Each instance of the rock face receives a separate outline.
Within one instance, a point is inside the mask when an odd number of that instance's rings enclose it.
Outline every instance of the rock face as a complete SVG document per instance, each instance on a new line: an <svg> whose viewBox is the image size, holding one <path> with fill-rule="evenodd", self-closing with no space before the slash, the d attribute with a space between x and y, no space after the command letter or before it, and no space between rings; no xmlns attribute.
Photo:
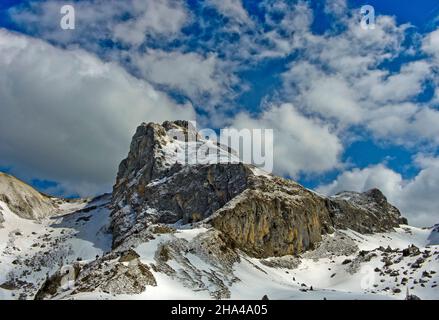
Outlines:
<svg viewBox="0 0 439 320"><path fill-rule="evenodd" d="M0 172L0 200L8 205L9 209L19 216L26 219L33 219L35 220L49 216L55 213L58 207L56 200L37 191L28 185L14 177L4 173Z"/></svg>
<svg viewBox="0 0 439 320"><path fill-rule="evenodd" d="M112 294L139 294L147 290L147 286L157 286L156 281L148 266L140 262L138 257L134 251L128 251L119 256L118 253L111 253L93 262L86 265L81 271L75 283L75 291L72 293L99 291Z"/></svg>
<svg viewBox="0 0 439 320"><path fill-rule="evenodd" d="M152 267L155 271L163 273L174 279L178 280L186 286L199 290L208 291L214 299L230 299L230 293L229 288L236 282L241 281L233 274L233 265L240 261L239 254L227 243L228 239L224 234L216 230L212 229L195 237L189 241L184 239L174 238L168 241L162 242L155 253L155 263ZM211 267L204 270L189 260L187 254L197 257L197 261L201 261Z"/></svg>
<svg viewBox="0 0 439 320"><path fill-rule="evenodd" d="M112 215L113 247L117 247L132 236L140 233L150 225L156 223L184 224L201 222L209 224L224 234L229 240L229 244L255 257L294 255L315 247L325 233L331 233L336 229L351 229L363 233L385 231L407 222L396 208L389 204L383 194L376 189L361 193L345 193L329 198L317 194L292 181L265 173L251 165L241 163L223 146L202 139L188 121L165 122L161 125L150 123L141 125L134 135L128 156L120 165L116 183L113 190ZM210 147L208 154L202 153L200 162L191 161L196 154L200 158L199 148L208 143ZM190 137L196 137L197 141L191 141ZM181 137L176 140L174 135Z"/></svg>
<svg viewBox="0 0 439 320"><path fill-rule="evenodd" d="M297 254L314 247L315 243L321 241L321 235L332 231L332 223L324 199L307 190L298 184L281 178L275 177L251 176L248 188L213 215L208 220L214 227L224 232L235 242L236 246L253 256L262 257L279 256Z"/></svg>
<svg viewBox="0 0 439 320"><path fill-rule="evenodd" d="M114 232L114 241L117 245L122 239L148 224L159 223L175 223L179 221L186 223L201 221L223 206L234 197L244 190L247 184L247 177L246 168L242 165L233 165L216 164L212 165L203 165L185 168L168 177L163 180L149 183L141 178L138 184L133 185L124 193L117 192L119 201L124 206L117 206L113 213L112 228Z"/></svg>
<svg viewBox="0 0 439 320"><path fill-rule="evenodd" d="M157 286L156 281L148 266L140 262L137 253L132 250L122 252L112 252L90 263L83 265L79 263L75 263L69 271L73 273L72 278L74 282L73 294L84 292L95 292L97 291L112 294L138 294L144 292L148 286ZM67 282L69 278L68 273L59 270L46 280L35 296L36 300L48 299L69 289Z"/></svg>
<svg viewBox="0 0 439 320"><path fill-rule="evenodd" d="M330 202L328 205L331 212L335 227L341 229L351 228L361 233L382 232L389 230L389 226L394 226L408 223L407 219L402 217L400 211L395 207L388 203L386 198L379 189L372 189L363 193L347 192L342 192L331 198Z"/></svg>
<svg viewBox="0 0 439 320"><path fill-rule="evenodd" d="M206 164L184 165L192 160L194 154L190 154L191 150L183 151L187 145L194 150L202 144L198 142L187 142L173 139L169 132L179 134L186 139L199 137L189 122L177 121L175 122L165 122L162 126L150 123L139 126L133 138L128 157L120 164L116 182L113 191L113 202L112 225L115 247L125 238L152 223L174 223L180 220L184 223L196 222L206 218L233 198L246 188L249 169L241 163L222 163L210 155L203 155ZM212 145L211 151L217 152L218 156L233 156L217 145Z"/></svg>

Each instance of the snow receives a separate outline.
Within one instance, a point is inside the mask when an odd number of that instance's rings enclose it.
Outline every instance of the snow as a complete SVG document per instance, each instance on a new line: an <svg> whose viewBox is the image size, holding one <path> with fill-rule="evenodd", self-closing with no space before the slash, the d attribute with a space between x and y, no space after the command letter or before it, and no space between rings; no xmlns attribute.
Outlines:
<svg viewBox="0 0 439 320"><path fill-rule="evenodd" d="M338 230L340 234L351 239L358 246L358 250L366 250L377 254L366 262L360 262L356 270L353 263L343 263L347 259L354 260L358 258L358 251L350 255L323 254L321 258L311 255L302 255L299 266L291 269L267 266L259 260L240 253L241 261L233 265L233 277L240 279L227 284L231 299L261 299L265 294L271 299L405 299L406 287L414 287L409 291L423 299L439 299L439 290L434 286L439 280L439 255L433 254L439 251L437 227L424 229L403 225L391 232L371 234L360 234L351 230ZM111 236L108 232L110 220L110 212L106 205L109 199L105 198L98 201L91 200L66 202L60 205L61 214L36 221L21 218L12 212L5 203L0 202L1 212L5 220L0 231L0 284L19 277L26 269L32 272L24 278L38 289L47 273L52 274L63 264L68 264L80 258L85 262L95 260L96 254L100 256L111 250ZM135 295L115 295L98 292L82 293L71 296L66 292L56 299L212 299L209 290L216 290L206 275L213 270L219 275L223 271L203 257L192 252L182 253L188 264L200 273L203 286L194 288L176 278L150 268L157 282L157 287L148 287L143 293ZM170 241L195 241L196 237L209 231L209 226L200 224L182 226L177 223L173 225L175 232L154 235L154 239L139 244L133 248L139 254L141 263L151 266L156 263L155 254L161 244ZM409 265L415 262L421 255L406 257L400 261L396 259L401 255L400 251L391 254L394 263L390 268L400 273L397 284L394 276L374 271L383 268L383 260L385 253L376 249L382 247L402 250L413 244L420 248L421 252L428 250L432 252L419 269L413 269ZM17 299L19 294L28 293L27 298L32 298L31 293L21 290L8 290L0 288L0 299ZM26 257L38 261L39 257L47 257L47 263L42 263L40 272L21 264ZM184 267L180 262L171 259L168 263L173 269L183 271ZM407 273L408 282L407 286L400 284L403 271ZM413 281L425 278L424 286ZM431 272L430 278L423 277L424 272ZM17 265L12 263L15 259L21 262ZM399 287L402 292L392 292Z"/></svg>
<svg viewBox="0 0 439 320"><path fill-rule="evenodd" d="M439 224L436 224L432 229L430 234L428 238L429 243L427 244L432 245L439 245Z"/></svg>
<svg viewBox="0 0 439 320"><path fill-rule="evenodd" d="M405 299L406 286L400 286L401 292L394 295L393 290L382 291L378 290L386 287L395 288L394 276L380 277L374 268L382 268L381 256L379 255L367 263L362 264L359 271L352 274L348 272L348 265L342 265L344 260L354 256L346 256L318 259L302 259L301 263L297 269L271 268L264 265L257 259L246 259L235 266L236 274L241 281L232 286L232 299L259 299L266 293L270 299L325 299ZM427 230L406 226L393 232L384 234L366 235L360 235L352 231L345 231L346 235L352 236L356 240L361 250L371 250L381 246L403 249L413 243L423 249L428 244L427 240L431 230ZM425 299L439 299L439 289L431 287L431 283L437 283L439 277L435 276L424 288L417 285L409 292ZM421 270L413 271L412 279L420 279L424 270L439 272L438 256L426 260ZM408 270L407 262L413 262L420 256L407 258L391 267L397 270ZM429 248L433 251L439 249L439 246ZM409 280L408 286L413 286L413 280ZM309 291L301 292L299 288L304 288ZM304 283L307 287L301 287ZM313 291L309 290L312 285Z"/></svg>
<svg viewBox="0 0 439 320"><path fill-rule="evenodd" d="M252 165L251 169L252 173L256 176L263 176L269 179L272 179L272 175L264 170L258 167L253 167Z"/></svg>
<svg viewBox="0 0 439 320"><path fill-rule="evenodd" d="M26 293L30 299L46 277L46 273L52 274L61 266L75 262L79 256L82 260L93 260L97 255L101 255L110 250L112 237L107 231L110 220L110 212L103 204L108 198L97 202L87 201L72 201L64 203L60 206L61 215L40 219L39 221L24 219L13 213L5 202L0 202L1 212L5 220L0 231L0 285L8 281L20 279L31 283L34 287L33 293L23 290L13 291L0 288L0 299L6 299L17 298L17 293ZM22 262L26 259L33 264L28 266ZM77 210L84 210L88 206L90 210L71 212ZM26 277L22 276L23 272L29 273ZM15 259L19 262L14 264Z"/></svg>
<svg viewBox="0 0 439 320"><path fill-rule="evenodd" d="M239 158L222 147L217 145L214 141L197 138L199 139L196 141L191 141L187 142L178 140L171 140L168 136L166 143L162 145L162 149L161 150L164 156L164 161L168 166L172 166L173 164L178 163L185 165L198 164L234 163L242 162Z"/></svg>
<svg viewBox="0 0 439 320"><path fill-rule="evenodd" d="M356 241L361 251L362 250L371 250L379 247L380 246L396 248L402 249L406 248L410 245L413 244L421 248L425 247L430 244L428 239L431 233L431 229L424 229L401 224L400 228L395 228L395 231L391 232L370 234L361 234L351 230L345 231L341 231Z"/></svg>
<svg viewBox="0 0 439 320"><path fill-rule="evenodd" d="M195 237L207 231L208 229L204 227L200 227L202 228L184 229L177 230L177 231L175 235L177 238L184 239L188 241L192 241Z"/></svg>
<svg viewBox="0 0 439 320"><path fill-rule="evenodd" d="M102 254L111 250L112 237L108 230L110 221L110 211L106 208L99 208L90 212L61 217L53 222L49 227L56 228L60 228L65 230L72 231L72 236L64 242L70 247L71 247L76 257L70 257L70 259L80 257L83 260L94 260L97 255L101 256ZM88 221L80 220L82 218L89 219Z"/></svg>
<svg viewBox="0 0 439 320"><path fill-rule="evenodd" d="M260 260L241 254L241 262L234 264L234 274L239 280L229 287L231 294L231 299L261 299L263 295L267 295L271 299L404 299L406 292L402 285L400 293L393 293L392 290L382 291L386 287L395 288L394 277L390 276L381 277L373 270L383 265L380 254L369 262L361 264L357 272L349 272L349 265L344 265L343 261L348 258L354 259L355 255L347 256L335 256L319 259L308 259L302 258L300 265L296 269L277 268L267 267ZM402 249L413 243L421 248L425 248L430 231L407 226L403 226L394 232L370 235L361 235L350 230L340 231L346 235L353 238L361 250L373 250L380 246L391 246ZM153 272L158 284L158 287L149 287L143 294L132 296L119 296L115 298L146 299L212 299L205 290L191 290L183 285L178 281L162 273ZM208 231L205 227L198 228L177 230L176 233L159 235L155 239L137 246L134 250L141 256L141 262L147 264L155 263L154 256L159 245L175 237L183 240L191 241L198 235ZM196 269L208 271L214 267L195 254L189 253L184 256ZM438 294L436 289L429 286L422 288L418 286L409 292L417 295L424 299L437 298ZM437 260L430 259L422 269L414 272L414 278L420 278L423 270L427 270L439 272ZM409 261L413 262L417 257L413 257L403 261L397 266L399 270L403 270L405 264ZM176 261L170 261L169 265L176 270L181 267ZM82 295L74 298L83 298Z"/></svg>
<svg viewBox="0 0 439 320"><path fill-rule="evenodd" d="M153 263L155 262L154 257L156 251L159 244L165 241L170 239L170 235L166 234L159 236L154 239L144 243L142 243L133 249L140 255L140 260L141 262L146 264Z"/></svg>
<svg viewBox="0 0 439 320"><path fill-rule="evenodd" d="M361 263L357 272L349 272L349 265L342 264L347 258L354 259L355 255L347 256L335 256L319 259L302 259L300 264L296 269L276 268L269 267L261 263L258 259L242 256L241 262L234 264L234 273L240 280L229 287L231 294L231 299L261 299L264 294L273 299L405 299L406 287L398 285L402 292L396 294L391 290L397 287L392 276L381 276L374 270L383 266L381 254L366 263ZM431 230L427 230L408 226L403 226L394 232L369 235L362 235L350 230L340 231L347 236L352 237L361 250L372 250L382 246L403 249L413 243L422 249L426 248ZM180 296L180 291L176 293L173 286L167 290L163 288L150 288L143 294L136 298L170 299L180 297L186 299L206 299L205 292L189 292L184 288L184 294ZM141 245L135 249L142 257L142 262L153 263L153 258L157 245L171 236L167 235ZM430 284L423 288L417 285L409 293L419 295L422 299L439 298L439 291ZM430 258L421 269L413 272L413 279L421 278L422 272L426 270L439 272L437 260ZM190 241L197 235L208 230L200 229L179 230L174 236ZM189 252L186 257L198 270L208 270L213 267ZM413 262L418 257L409 257L393 267L398 270L411 270L406 266L407 262ZM177 282L164 275L155 273L159 278L161 284L172 283L178 286ZM438 279L437 275L432 280L431 284ZM410 280L408 285L413 286L413 280ZM170 264L177 269L178 265ZM387 287L391 289L382 290Z"/></svg>

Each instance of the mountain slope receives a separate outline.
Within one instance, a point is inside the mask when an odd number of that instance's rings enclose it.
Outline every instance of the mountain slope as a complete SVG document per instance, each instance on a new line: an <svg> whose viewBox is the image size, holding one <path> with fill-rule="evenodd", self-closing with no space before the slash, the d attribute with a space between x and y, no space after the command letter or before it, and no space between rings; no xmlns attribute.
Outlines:
<svg viewBox="0 0 439 320"><path fill-rule="evenodd" d="M57 198L50 197L39 192L25 183L10 175L0 172L0 200L8 205L9 209L21 217L28 219L40 219L56 213L61 202L56 199Z"/></svg>
<svg viewBox="0 0 439 320"><path fill-rule="evenodd" d="M108 196L95 200L76 200L60 206L56 216L42 218L37 221L23 218L11 211L6 203L0 201L0 214L4 216L3 228L0 228L0 299L33 299L36 293L47 277L63 266L71 264L79 259L86 261L94 260L98 256L111 249L111 235L107 233L109 221L109 210L105 207L109 200Z"/></svg>
<svg viewBox="0 0 439 320"><path fill-rule="evenodd" d="M47 217L36 220L24 219L11 211L8 203L0 201L0 213L4 221L0 230L0 298L45 299L199 299L261 299L264 294L273 299L404 299L407 290L423 299L438 298L439 247L437 239L438 227L421 229L408 226L398 209L391 205L379 190L373 189L363 193L345 192L332 197L323 197L293 181L274 176L248 164L241 163L229 149L199 136L189 122L178 121L159 124L142 124L136 131L127 158L121 162L112 194L92 199L58 200L57 209ZM190 136L198 137L196 141L183 141Z"/></svg>

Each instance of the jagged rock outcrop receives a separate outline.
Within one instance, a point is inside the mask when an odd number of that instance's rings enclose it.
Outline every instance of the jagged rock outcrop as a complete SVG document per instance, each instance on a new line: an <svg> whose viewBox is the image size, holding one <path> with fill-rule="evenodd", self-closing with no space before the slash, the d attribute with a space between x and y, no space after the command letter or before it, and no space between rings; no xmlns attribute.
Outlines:
<svg viewBox="0 0 439 320"><path fill-rule="evenodd" d="M72 294L83 292L91 292L98 291L111 294L139 294L147 290L147 286L157 286L156 280L150 270L149 266L140 262L138 254L134 250L129 250L122 253L117 252L113 252L104 256L91 263L85 265L78 275L74 285L74 290Z"/></svg>
<svg viewBox="0 0 439 320"><path fill-rule="evenodd" d="M67 284L69 278L76 278L80 271L80 267L79 263L75 263L72 268L60 270L57 271L52 275L46 279L41 287L37 292L33 300L42 300L50 298L58 293L64 289L63 286ZM69 272L72 272L73 274L69 276Z"/></svg>
<svg viewBox="0 0 439 320"><path fill-rule="evenodd" d="M325 204L325 200L294 182L277 177L251 176L251 183L245 191L228 203L207 220L216 228L224 232L235 242L236 246L253 256L262 257L279 256L297 254L314 247L316 243L320 241L323 234L333 231L329 213Z"/></svg>
<svg viewBox="0 0 439 320"><path fill-rule="evenodd" d="M329 210L332 214L332 219L335 227L341 229L349 228L361 233L382 232L389 230L389 226L395 226L401 224L408 224L407 218L402 217L400 212L397 208L390 204L380 190L376 189L372 189L363 193L349 192L342 192L332 197L328 203Z"/></svg>
<svg viewBox="0 0 439 320"><path fill-rule="evenodd" d="M128 157L121 162L115 185L113 189L113 201L112 226L115 247L128 236L139 231L147 225L154 223L174 223L180 220L184 223L197 222L207 217L244 190L247 185L248 168L238 163L222 163L217 160L216 156L233 156L219 145L211 145L210 151L216 152L215 156L200 154L198 147L203 143L190 122L182 121L166 122L162 126L152 123L139 126L133 138ZM207 164L184 165L193 161L195 156ZM175 139L175 135L179 135L181 139Z"/></svg>
<svg viewBox="0 0 439 320"><path fill-rule="evenodd" d="M92 262L83 265L77 262L70 268L65 267L59 270L49 277L46 280L35 296L35 300L49 299L66 291L70 291L71 294L98 292L113 294L139 294L145 291L148 286L157 286L156 281L148 266L140 262L138 254L132 250L128 250L123 252L112 252Z"/></svg>
<svg viewBox="0 0 439 320"><path fill-rule="evenodd" d="M154 258L155 262L152 266L154 270L165 274L174 279L178 279L184 286L201 291L207 291L214 299L225 299L230 298L230 293L229 288L236 282L241 281L233 274L233 265L241 260L239 255L228 242L229 240L224 234L216 230L212 229L204 233L199 234L190 241L173 237L168 241L161 243L156 250ZM203 268L192 263L188 256L194 256L210 268Z"/></svg>
<svg viewBox="0 0 439 320"><path fill-rule="evenodd" d="M388 202L379 190L375 189L362 193L347 193L328 198L317 194L292 181L265 173L249 164L239 163L226 147L201 139L189 122L179 121L159 124L142 124L135 132L128 157L121 163L113 191L112 216L113 246L117 247L132 236L140 233L153 223L179 223L183 224L201 222L210 224L229 238L230 245L246 252L251 256L260 257L295 255L315 247L325 233L331 233L336 229L349 228L362 233L385 231L408 221L400 217L400 212ZM202 154L202 163L192 161L191 157L200 156L198 149L205 144L210 144L209 154ZM195 142L189 136L198 138ZM180 136L177 140L173 133Z"/></svg>
<svg viewBox="0 0 439 320"><path fill-rule="evenodd" d="M25 183L10 175L0 172L0 201L4 202L9 208L13 212L19 216L26 219L33 219L35 220L49 216L57 212L58 207L56 199L43 194L37 191Z"/></svg>
<svg viewBox="0 0 439 320"><path fill-rule="evenodd" d="M203 220L244 190L247 185L247 168L241 164L215 164L211 165L199 165L195 167L186 167L169 177L150 183L140 178L138 183L133 185L125 191L119 204L123 202L124 206L120 207L113 213L112 228L114 232L114 241L116 245L124 238L131 234L139 231L147 225L158 223L175 223L180 220L184 224Z"/></svg>

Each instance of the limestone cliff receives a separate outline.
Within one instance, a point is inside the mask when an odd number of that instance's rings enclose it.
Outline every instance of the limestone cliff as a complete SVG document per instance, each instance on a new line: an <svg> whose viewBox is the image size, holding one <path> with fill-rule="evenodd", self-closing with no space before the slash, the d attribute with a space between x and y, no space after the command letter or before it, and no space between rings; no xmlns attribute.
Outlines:
<svg viewBox="0 0 439 320"><path fill-rule="evenodd" d="M336 229L345 229L349 228L362 233L367 233L387 230L406 222L395 207L389 204L381 192L375 189L362 194L351 193L328 198L317 194L292 181L265 173L249 164L239 163L227 149L220 145L211 145L210 152L215 153L217 161L210 161L215 158L205 154L203 164L195 163L191 164L190 158L196 154L189 151L181 152L191 143L196 150L201 144L210 143L202 139L189 122L178 121L159 124L142 124L137 130L133 138L128 157L121 163L113 191L112 216L113 246L117 247L132 236L140 233L153 223L184 224L200 222L210 224L229 238L229 245L242 250L255 257L279 256L297 254L314 247L321 239L323 234L332 232ZM179 140L169 134L169 130L182 133ZM189 135L197 137L196 142L188 141Z"/></svg>

